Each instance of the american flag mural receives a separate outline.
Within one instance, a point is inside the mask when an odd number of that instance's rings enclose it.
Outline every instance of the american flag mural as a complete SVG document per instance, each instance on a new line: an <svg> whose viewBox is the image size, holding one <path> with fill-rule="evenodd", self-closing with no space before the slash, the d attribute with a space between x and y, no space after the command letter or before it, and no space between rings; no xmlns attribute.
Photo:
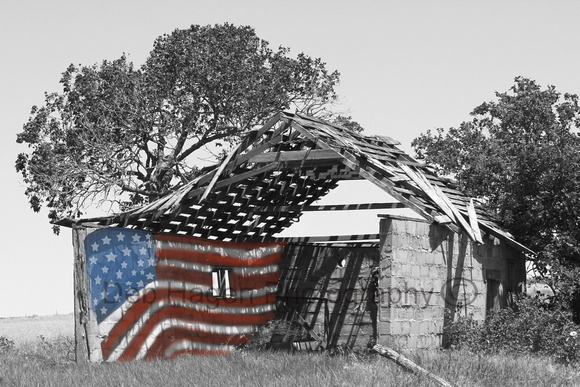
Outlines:
<svg viewBox="0 0 580 387"><path fill-rule="evenodd" d="M279 277L278 265L284 245L277 243L238 243L213 241L185 236L152 233L124 228L105 228L88 234L85 240L91 306L98 323L103 360L108 361L130 361L136 359L172 358L187 354L228 354L232 347L249 341L251 333L274 316L277 284Z"/></svg>

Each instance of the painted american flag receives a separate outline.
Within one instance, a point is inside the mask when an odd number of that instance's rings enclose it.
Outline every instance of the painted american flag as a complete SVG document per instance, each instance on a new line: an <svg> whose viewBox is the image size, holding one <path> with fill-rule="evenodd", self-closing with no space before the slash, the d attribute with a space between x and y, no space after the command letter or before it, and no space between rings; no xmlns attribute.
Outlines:
<svg viewBox="0 0 580 387"><path fill-rule="evenodd" d="M238 243L213 241L192 237L164 234L154 234L144 231L122 228L104 228L88 234L85 240L91 307L98 323L103 359L107 361L130 361L136 359L172 358L187 354L228 354L232 347L249 341L251 333L274 316L277 285L279 277L278 265L284 245L277 243Z"/></svg>

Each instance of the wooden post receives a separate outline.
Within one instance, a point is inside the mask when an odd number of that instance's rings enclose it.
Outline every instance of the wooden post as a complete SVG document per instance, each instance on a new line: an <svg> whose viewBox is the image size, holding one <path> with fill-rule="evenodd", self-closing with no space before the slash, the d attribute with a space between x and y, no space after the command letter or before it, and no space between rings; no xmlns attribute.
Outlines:
<svg viewBox="0 0 580 387"><path fill-rule="evenodd" d="M378 344L373 347L373 350L377 352L382 356L394 361L397 364L401 366L407 370L412 372L416 374L423 375L429 378L434 381L437 385L445 387L452 387L452 385L443 379L419 366L401 354L390 348L382 346Z"/></svg>
<svg viewBox="0 0 580 387"><path fill-rule="evenodd" d="M90 298L88 277L86 268L87 260L84 243L87 233L87 228L83 227L74 227L72 231L74 258L74 268L73 272L74 280L74 307L75 329L75 355L77 363L98 362L102 361L102 354L99 341L99 334L96 319L90 307Z"/></svg>

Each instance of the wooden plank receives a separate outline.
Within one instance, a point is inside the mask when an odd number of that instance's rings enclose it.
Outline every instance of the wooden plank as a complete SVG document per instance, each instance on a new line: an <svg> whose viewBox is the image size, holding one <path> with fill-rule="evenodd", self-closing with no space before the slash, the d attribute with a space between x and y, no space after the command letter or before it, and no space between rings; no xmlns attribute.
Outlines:
<svg viewBox="0 0 580 387"><path fill-rule="evenodd" d="M262 167L238 174L232 177L222 180L218 181L215 185L215 189L221 188L260 174L277 169L279 163L272 163ZM202 187L191 191L188 193L187 198L190 199L202 194L206 189Z"/></svg>
<svg viewBox="0 0 580 387"><path fill-rule="evenodd" d="M261 207L251 210L255 213L279 213L298 212L321 211L343 211L366 210L389 209L394 209L407 208L406 204L395 202L391 203L372 203L350 204L319 205L301 206L273 206Z"/></svg>
<svg viewBox="0 0 580 387"><path fill-rule="evenodd" d="M478 243L483 244L483 242L481 236L481 232L478 225L478 221L477 216L473 202L473 199L470 199L470 201L468 207L469 222L472 228L473 229Z"/></svg>
<svg viewBox="0 0 580 387"><path fill-rule="evenodd" d="M496 227L488 222L482 221L480 220L479 224L485 231L498 238L504 240L508 244L520 251L528 254L535 255L536 253L527 247L521 244L514 239L512 235Z"/></svg>
<svg viewBox="0 0 580 387"><path fill-rule="evenodd" d="M271 136L268 140L262 143L258 142L259 143L254 144L254 148L250 149L249 151L234 158L229 164L226 169L227 172L231 172L238 166L243 164L248 161L252 157L265 151L277 143L281 141L283 133L290 127L290 123L285 122L282 126L274 131Z"/></svg>
<svg viewBox="0 0 580 387"><path fill-rule="evenodd" d="M407 166L401 164L400 167L427 196L436 203L437 206L450 218L458 222L473 241L478 241L474 231L471 227L465 220L463 216L455 206L440 189L438 186L431 185L425 177L419 172L413 170Z"/></svg>
<svg viewBox="0 0 580 387"><path fill-rule="evenodd" d="M393 349L377 344L373 348L373 350L380 354L380 355L393 361L405 369L412 372L416 374L425 376L435 382L438 386L449 387L453 386L445 380L421 367Z"/></svg>
<svg viewBox="0 0 580 387"><path fill-rule="evenodd" d="M470 224L466 221L464 217L456 207L450 201L444 193L435 185L434 189L437 194L448 206L451 210L455 216L455 218L460 224L467 233L470 238L477 243L478 239L479 238L475 235L475 231L471 228Z"/></svg>
<svg viewBox="0 0 580 387"><path fill-rule="evenodd" d="M270 238L269 240L280 242L293 243L316 243L339 242L365 242L379 240L379 234L363 234L359 235L340 235L324 236L302 237L284 237Z"/></svg>
<svg viewBox="0 0 580 387"><path fill-rule="evenodd" d="M352 169L357 171L360 175L376 185L392 196L396 199L405 204L410 208L426 219L433 221L435 221L435 217L429 213L423 208L415 203L411 200L403 195L396 189L395 184L389 181L388 179L381 176L376 176L372 173L361 167L361 165L356 158L356 157L348 152L341 153L344 158L343 163Z"/></svg>
<svg viewBox="0 0 580 387"><path fill-rule="evenodd" d="M276 161L283 162L294 162L317 161L335 161L337 162L342 160L342 156L338 155L334 150L326 149L316 149L312 150L288 151L263 153L252 157L247 161L250 163L262 164Z"/></svg>
<svg viewBox="0 0 580 387"><path fill-rule="evenodd" d="M75 356L77 364L102 361L102 355L100 343L98 339L99 330L97 325L96 316L92 313L89 287L89 282L86 268L87 264L87 260L84 243L88 230L84 227L74 227L72 233L72 240L74 255L73 281L74 285L74 310L75 332Z"/></svg>
<svg viewBox="0 0 580 387"><path fill-rule="evenodd" d="M233 156L237 151L241 145L237 145L232 152L230 152L220 165L214 175L211 181L205 190L199 201L200 202L204 201L208 195L211 191L218 179L222 173Z"/></svg>
<svg viewBox="0 0 580 387"><path fill-rule="evenodd" d="M282 117L282 113L278 112L263 125L258 131L256 137L258 138L261 136L279 121Z"/></svg>
<svg viewBox="0 0 580 387"><path fill-rule="evenodd" d="M250 135L247 136L241 143L238 153L243 151L248 148L251 144L253 142L260 138L263 134L272 128L275 124L279 122L282 114L279 112L274 115L259 129L250 131Z"/></svg>

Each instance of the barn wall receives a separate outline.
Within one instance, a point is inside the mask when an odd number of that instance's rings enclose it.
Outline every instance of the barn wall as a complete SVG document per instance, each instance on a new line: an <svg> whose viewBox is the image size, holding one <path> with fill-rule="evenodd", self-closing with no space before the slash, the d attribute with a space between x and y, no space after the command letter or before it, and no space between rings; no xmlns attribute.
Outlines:
<svg viewBox="0 0 580 387"><path fill-rule="evenodd" d="M484 245L478 246L472 243L465 234L457 234L444 227L419 220L397 217L389 217L381 220L381 232L378 327L379 343L404 348L434 348L445 344L442 327L461 316L471 315L478 320L485 319L486 310L507 306L512 292L518 291L518 284L526 280L523 256L517 251L493 237L485 236Z"/></svg>
<svg viewBox="0 0 580 387"><path fill-rule="evenodd" d="M273 345L289 346L291 342L300 342L318 336L326 348L330 347L343 346L356 349L368 348L376 343L377 329L377 306L375 298L379 259L378 248L361 248L306 246L291 246L286 246L280 267L280 275L277 318L288 323L272 339ZM306 332L313 331L313 335Z"/></svg>

